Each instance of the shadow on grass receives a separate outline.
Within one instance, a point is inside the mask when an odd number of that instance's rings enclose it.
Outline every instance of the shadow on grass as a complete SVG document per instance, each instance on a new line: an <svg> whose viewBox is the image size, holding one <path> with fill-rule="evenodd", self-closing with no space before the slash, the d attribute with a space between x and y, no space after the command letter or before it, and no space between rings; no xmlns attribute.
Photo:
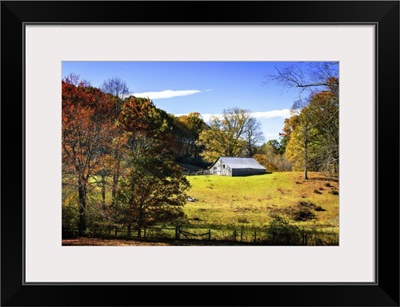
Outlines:
<svg viewBox="0 0 400 307"><path fill-rule="evenodd" d="M326 176L328 177L313 177L309 178L309 181L324 181L339 182L339 178L337 177L332 177Z"/></svg>
<svg viewBox="0 0 400 307"><path fill-rule="evenodd" d="M296 242L284 240L280 241L276 240L275 242L267 241L245 242L229 240L212 240L190 239L166 239L168 238L160 239L143 238L123 239L86 238L80 238L63 240L62 246L280 246L284 245L289 246L305 245L296 240ZM320 244L323 245L338 245L336 244Z"/></svg>

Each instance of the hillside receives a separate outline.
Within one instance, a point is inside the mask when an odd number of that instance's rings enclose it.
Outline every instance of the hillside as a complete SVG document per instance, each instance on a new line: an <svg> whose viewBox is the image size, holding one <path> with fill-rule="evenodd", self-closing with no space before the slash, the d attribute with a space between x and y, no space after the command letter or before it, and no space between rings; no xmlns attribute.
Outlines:
<svg viewBox="0 0 400 307"><path fill-rule="evenodd" d="M302 173L292 172L279 172L270 174L244 177L206 176L187 176L191 186L188 195L196 200L192 202L187 202L184 210L188 217L191 224L201 227L224 227L229 226L258 228L267 226L272 220L274 216L279 216L288 222L305 228L320 229L338 232L339 216L339 192L337 180L325 176L321 173L310 173L308 181L303 180Z"/></svg>

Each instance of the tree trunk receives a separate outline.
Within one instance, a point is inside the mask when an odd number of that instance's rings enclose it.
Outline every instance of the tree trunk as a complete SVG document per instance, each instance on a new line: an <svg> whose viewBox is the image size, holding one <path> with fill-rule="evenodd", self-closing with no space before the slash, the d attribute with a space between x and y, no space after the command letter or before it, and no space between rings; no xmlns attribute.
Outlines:
<svg viewBox="0 0 400 307"><path fill-rule="evenodd" d="M79 178L78 184L79 204L79 236L84 236L86 232L86 226L87 228L86 221L86 184L84 180L80 179Z"/></svg>
<svg viewBox="0 0 400 307"><path fill-rule="evenodd" d="M128 224L127 229L127 238L131 239L129 238L131 238L131 233L132 225L130 224Z"/></svg>
<svg viewBox="0 0 400 307"><path fill-rule="evenodd" d="M143 210L144 210L141 204L139 207L139 215L137 221L137 235L140 239L141 237L141 230L144 226L145 222L144 224L143 217Z"/></svg>
<svg viewBox="0 0 400 307"><path fill-rule="evenodd" d="M308 142L307 140L305 141L304 156L305 160L304 165L304 179L307 180L308 180Z"/></svg>
<svg viewBox="0 0 400 307"><path fill-rule="evenodd" d="M113 171L113 175L112 192L112 205L116 204L115 203L115 197L116 199L118 185L119 177L120 166L120 162L118 154L116 154L115 157L117 160L116 164Z"/></svg>
<svg viewBox="0 0 400 307"><path fill-rule="evenodd" d="M254 153L253 152L252 141L251 139L252 135L249 135L247 140L248 144L249 157L253 157Z"/></svg>
<svg viewBox="0 0 400 307"><path fill-rule="evenodd" d="M104 210L106 206L105 202L106 196L106 184L105 175L103 171L101 174L101 187L102 203L103 208Z"/></svg>

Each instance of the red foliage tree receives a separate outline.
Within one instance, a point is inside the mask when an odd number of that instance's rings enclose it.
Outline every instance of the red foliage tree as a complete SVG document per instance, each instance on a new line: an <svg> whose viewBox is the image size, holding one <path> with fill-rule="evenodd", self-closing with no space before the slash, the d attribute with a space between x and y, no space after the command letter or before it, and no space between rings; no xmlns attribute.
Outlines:
<svg viewBox="0 0 400 307"><path fill-rule="evenodd" d="M102 168L102 157L107 150L111 141L114 124L112 116L110 116L113 105L109 96L104 94L98 89L91 87L85 82L80 82L76 85L67 78L62 81L62 152L63 180L71 183L78 189L79 209L79 235L84 235L87 227L86 217L87 197L87 193L89 178Z"/></svg>

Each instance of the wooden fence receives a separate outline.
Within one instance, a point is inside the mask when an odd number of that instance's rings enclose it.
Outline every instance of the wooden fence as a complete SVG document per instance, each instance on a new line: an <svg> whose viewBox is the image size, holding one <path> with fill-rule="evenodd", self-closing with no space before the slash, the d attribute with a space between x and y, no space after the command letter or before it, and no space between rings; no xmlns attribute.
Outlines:
<svg viewBox="0 0 400 307"><path fill-rule="evenodd" d="M142 239L159 240L182 240L217 241L241 244L268 245L339 245L339 235L335 232L328 232L321 230L316 230L296 228L287 228L267 227L263 229L235 228L206 228L178 227L150 227L141 230L140 236ZM113 225L103 226L94 226L86 233L90 237L127 239L127 228L120 225ZM77 237L78 231L63 230L63 239ZM133 232L130 239L134 239L139 237L138 232Z"/></svg>

